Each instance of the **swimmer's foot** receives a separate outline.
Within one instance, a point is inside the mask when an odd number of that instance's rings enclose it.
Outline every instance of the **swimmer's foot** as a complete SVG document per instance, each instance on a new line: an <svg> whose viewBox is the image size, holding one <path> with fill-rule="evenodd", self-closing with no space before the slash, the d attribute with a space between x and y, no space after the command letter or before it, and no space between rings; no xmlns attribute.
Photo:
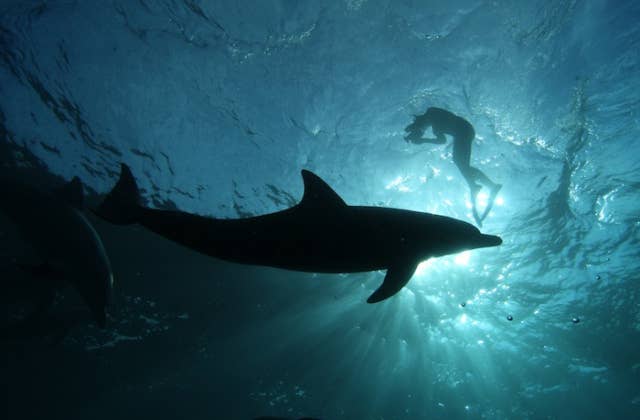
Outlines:
<svg viewBox="0 0 640 420"><path fill-rule="evenodd" d="M477 196L481 188L479 185L474 183L474 184L469 185L470 189L472 208L472 214L476 222L479 227L482 227L482 221L483 219L479 217L477 210L476 203L477 205Z"/></svg>
<svg viewBox="0 0 640 420"><path fill-rule="evenodd" d="M470 185L471 200L474 205L478 194L481 189L481 186L475 183Z"/></svg>
<svg viewBox="0 0 640 420"><path fill-rule="evenodd" d="M502 184L494 184L492 188L491 189L489 200L487 206L484 211L480 219L482 221L487 217L492 208L496 198L502 186Z"/></svg>
<svg viewBox="0 0 640 420"><path fill-rule="evenodd" d="M502 184L494 184L494 185L491 190L491 194L490 197L493 202L497 196L502 187Z"/></svg>
<svg viewBox="0 0 640 420"><path fill-rule="evenodd" d="M477 208L476 210L475 204L472 209L472 214L479 228L483 227L482 226L482 220L478 215Z"/></svg>

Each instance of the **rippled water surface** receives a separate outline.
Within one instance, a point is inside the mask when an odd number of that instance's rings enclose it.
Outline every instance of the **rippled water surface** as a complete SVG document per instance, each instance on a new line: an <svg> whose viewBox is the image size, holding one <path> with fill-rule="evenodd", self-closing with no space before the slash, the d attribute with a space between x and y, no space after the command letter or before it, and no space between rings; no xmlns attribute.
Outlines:
<svg viewBox="0 0 640 420"><path fill-rule="evenodd" d="M112 260L116 281L108 328L102 332L85 321L58 340L37 338L5 342L9 418L199 418L248 419L265 415L330 419L510 418L636 418L640 416L640 190L640 3L632 1L420 1L414 0L256 1L170 0L56 1L6 0L0 1L0 155L4 169L22 173L47 186L79 176L85 184L90 207L116 182L121 161L132 167L148 205L226 218L264 214L290 207L303 196L301 169L310 169L326 180L348 204L393 207L437 213L473 223L468 188L452 162L452 146L410 144L403 140L404 127L429 106L444 107L469 120L476 129L471 162L504 186L481 231L502 236L503 245L426 261L399 295L373 306L364 302L385 276L383 272L342 275L312 274L230 264L197 255L138 228L117 228L90 216ZM22 250L9 222L0 218L3 271Z"/></svg>

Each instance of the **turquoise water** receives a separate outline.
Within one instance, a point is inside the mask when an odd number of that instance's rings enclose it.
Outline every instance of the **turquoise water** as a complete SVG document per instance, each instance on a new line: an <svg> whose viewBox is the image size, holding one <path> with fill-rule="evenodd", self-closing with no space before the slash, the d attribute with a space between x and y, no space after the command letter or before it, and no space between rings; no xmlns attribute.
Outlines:
<svg viewBox="0 0 640 420"><path fill-rule="evenodd" d="M403 128L430 105L449 109L469 120L476 129L471 162L504 186L481 231L502 236L503 245L424 262L406 288L389 300L372 306L364 302L383 280L383 272L342 275L311 274L229 264L194 254L138 228L116 228L93 218L113 263L117 283L107 331L99 331L88 322L72 330L57 346L40 339L7 345L8 410L10 418L128 418L132 417L248 419L262 415L332 419L533 418L640 418L640 164L638 159L640 128L640 3L629 1L274 1L247 2L182 0L96 1L4 1L0 2L0 130L4 166L26 171L42 181L79 176L88 188L92 204L116 182L119 162L130 164L150 205L228 218L270 213L293 205L302 197L301 169L310 169L327 181L348 204L385 206L432 212L472 222L467 186L452 162L451 146L413 145L403 142ZM15 247L2 236L5 255Z"/></svg>

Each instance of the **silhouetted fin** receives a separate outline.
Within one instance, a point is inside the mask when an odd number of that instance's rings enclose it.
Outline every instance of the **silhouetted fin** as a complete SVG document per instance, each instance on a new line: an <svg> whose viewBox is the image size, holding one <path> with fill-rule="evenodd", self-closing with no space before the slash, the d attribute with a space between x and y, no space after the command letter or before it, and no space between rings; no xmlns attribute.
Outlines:
<svg viewBox="0 0 640 420"><path fill-rule="evenodd" d="M319 177L310 171L306 170L301 171L304 183L304 194L299 206L317 209L327 208L325 209L342 208L347 206L343 199L324 181Z"/></svg>
<svg viewBox="0 0 640 420"><path fill-rule="evenodd" d="M119 180L112 190L94 213L100 217L114 224L131 224L137 222L141 208L139 204L140 200L138 187L129 167L124 162L121 166L121 171Z"/></svg>
<svg viewBox="0 0 640 420"><path fill-rule="evenodd" d="M69 205L79 210L82 210L84 202L84 198L83 189L82 183L77 176L56 191L56 196L57 196Z"/></svg>
<svg viewBox="0 0 640 420"><path fill-rule="evenodd" d="M415 261L406 261L402 263L397 263L389 267L384 280L381 286L367 299L367 303L376 303L386 299L392 296L402 289L406 285L413 275L417 267L418 263Z"/></svg>

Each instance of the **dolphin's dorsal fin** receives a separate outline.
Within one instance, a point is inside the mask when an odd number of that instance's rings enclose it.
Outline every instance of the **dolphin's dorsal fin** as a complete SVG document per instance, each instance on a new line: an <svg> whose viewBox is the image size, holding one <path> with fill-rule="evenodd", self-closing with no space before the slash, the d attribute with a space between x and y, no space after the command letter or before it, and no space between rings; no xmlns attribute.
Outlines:
<svg viewBox="0 0 640 420"><path fill-rule="evenodd" d="M396 263L388 268L383 283L367 300L368 303L376 303L386 299L392 296L402 289L406 285L413 275L418 265L417 261L406 260L406 261Z"/></svg>
<svg viewBox="0 0 640 420"><path fill-rule="evenodd" d="M302 170L302 175L304 183L304 194L299 206L314 208L341 208L347 206L343 199L324 181L321 178L310 171L306 170Z"/></svg>
<svg viewBox="0 0 640 420"><path fill-rule="evenodd" d="M69 205L79 210L83 208L84 197L82 184L79 178L76 176L70 181L66 184L61 187L56 191L56 195L65 202Z"/></svg>

